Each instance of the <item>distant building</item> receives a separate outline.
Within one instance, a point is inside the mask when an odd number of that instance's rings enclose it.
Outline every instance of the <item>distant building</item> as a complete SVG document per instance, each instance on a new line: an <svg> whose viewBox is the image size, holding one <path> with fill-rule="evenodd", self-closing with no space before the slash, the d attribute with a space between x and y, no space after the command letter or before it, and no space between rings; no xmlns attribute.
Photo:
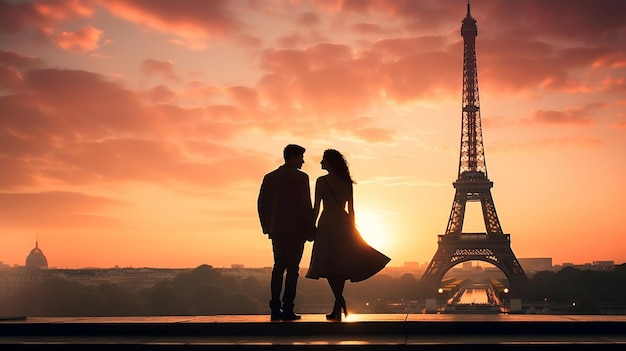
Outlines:
<svg viewBox="0 0 626 351"><path fill-rule="evenodd" d="M615 267L615 261L593 261L593 263L576 264L567 262L563 263L562 265L557 268L561 269L567 267L572 267L581 270L607 271L612 271Z"/></svg>
<svg viewBox="0 0 626 351"><path fill-rule="evenodd" d="M518 261L526 273L544 271L549 271L553 269L552 258L548 257L544 258L518 258Z"/></svg>
<svg viewBox="0 0 626 351"><path fill-rule="evenodd" d="M48 262L46 257L38 246L38 241L36 241L36 246L32 249L27 257L25 266L28 268L43 269L48 269Z"/></svg>
<svg viewBox="0 0 626 351"><path fill-rule="evenodd" d="M251 277L260 280L269 280L271 276L272 267L252 268L245 268L243 264L232 264L230 268L216 268L216 270L223 274L236 277L243 278L247 278ZM300 273L305 275L306 271ZM302 266L300 270L303 270Z"/></svg>
<svg viewBox="0 0 626 351"><path fill-rule="evenodd" d="M615 262L613 261L593 261L592 265L592 269L596 270L605 271L612 271L615 267Z"/></svg>
<svg viewBox="0 0 626 351"><path fill-rule="evenodd" d="M419 269L421 266L420 262L414 261L405 261L403 265L403 267L408 268L415 269Z"/></svg>

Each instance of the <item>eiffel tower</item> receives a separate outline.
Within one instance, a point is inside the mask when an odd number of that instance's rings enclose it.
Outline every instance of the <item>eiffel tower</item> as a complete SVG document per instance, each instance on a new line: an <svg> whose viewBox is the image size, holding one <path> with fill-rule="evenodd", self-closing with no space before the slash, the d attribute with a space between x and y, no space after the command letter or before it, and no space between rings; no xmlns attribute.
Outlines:
<svg viewBox="0 0 626 351"><path fill-rule="evenodd" d="M511 297L518 296L521 284L528 279L510 247L510 234L504 234L497 215L491 192L494 183L489 180L485 160L480 111L476 62L475 39L477 35L476 20L470 15L470 5L468 0L466 17L462 20L461 33L464 41L463 85L462 108L462 125L460 155L458 178L452 185L456 189L451 212L445 234L438 236L438 249L421 279L427 295L434 294L446 272L461 262L476 260L490 263L499 268L506 276L510 285ZM480 203L487 233L463 233L462 230L467 201Z"/></svg>

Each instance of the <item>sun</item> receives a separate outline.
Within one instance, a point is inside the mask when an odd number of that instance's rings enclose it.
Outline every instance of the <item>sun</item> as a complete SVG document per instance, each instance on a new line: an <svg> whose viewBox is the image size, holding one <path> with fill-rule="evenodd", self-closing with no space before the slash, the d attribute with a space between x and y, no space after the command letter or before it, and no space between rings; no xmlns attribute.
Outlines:
<svg viewBox="0 0 626 351"><path fill-rule="evenodd" d="M355 211L355 218L356 226L364 240L370 245L375 248L382 251L388 247L392 241L389 236L390 232L388 227L385 222L383 214L377 211L366 209Z"/></svg>

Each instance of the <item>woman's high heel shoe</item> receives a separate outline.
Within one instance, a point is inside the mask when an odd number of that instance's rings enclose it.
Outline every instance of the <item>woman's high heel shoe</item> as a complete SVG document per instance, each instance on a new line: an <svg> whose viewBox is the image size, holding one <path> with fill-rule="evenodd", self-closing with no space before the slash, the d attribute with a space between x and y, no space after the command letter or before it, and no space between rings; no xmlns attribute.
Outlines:
<svg viewBox="0 0 626 351"><path fill-rule="evenodd" d="M333 309L331 313L326 315L326 319L331 320L341 320L341 305L339 300L335 300L335 303Z"/></svg>
<svg viewBox="0 0 626 351"><path fill-rule="evenodd" d="M339 320L339 322L342 318L342 310L345 317L349 315L348 314L345 301L342 296L342 298L335 300L334 308L333 309L331 313L326 315L327 320Z"/></svg>

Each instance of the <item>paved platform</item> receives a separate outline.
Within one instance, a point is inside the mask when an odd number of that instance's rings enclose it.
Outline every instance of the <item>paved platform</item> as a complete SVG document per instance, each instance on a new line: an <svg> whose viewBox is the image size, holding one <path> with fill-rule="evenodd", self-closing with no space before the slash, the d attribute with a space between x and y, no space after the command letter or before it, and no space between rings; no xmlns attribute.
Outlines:
<svg viewBox="0 0 626 351"><path fill-rule="evenodd" d="M159 317L4 317L0 317L0 349L5 350L109 350L113 349L132 350L165 350L208 349L217 350L254 349L319 350L342 349L367 350L465 350L469 349L501 350L626 350L626 316L523 315L393 314L354 314L340 322L328 322L322 314L306 314L301 320L289 322L271 322L268 315L179 316Z"/></svg>

